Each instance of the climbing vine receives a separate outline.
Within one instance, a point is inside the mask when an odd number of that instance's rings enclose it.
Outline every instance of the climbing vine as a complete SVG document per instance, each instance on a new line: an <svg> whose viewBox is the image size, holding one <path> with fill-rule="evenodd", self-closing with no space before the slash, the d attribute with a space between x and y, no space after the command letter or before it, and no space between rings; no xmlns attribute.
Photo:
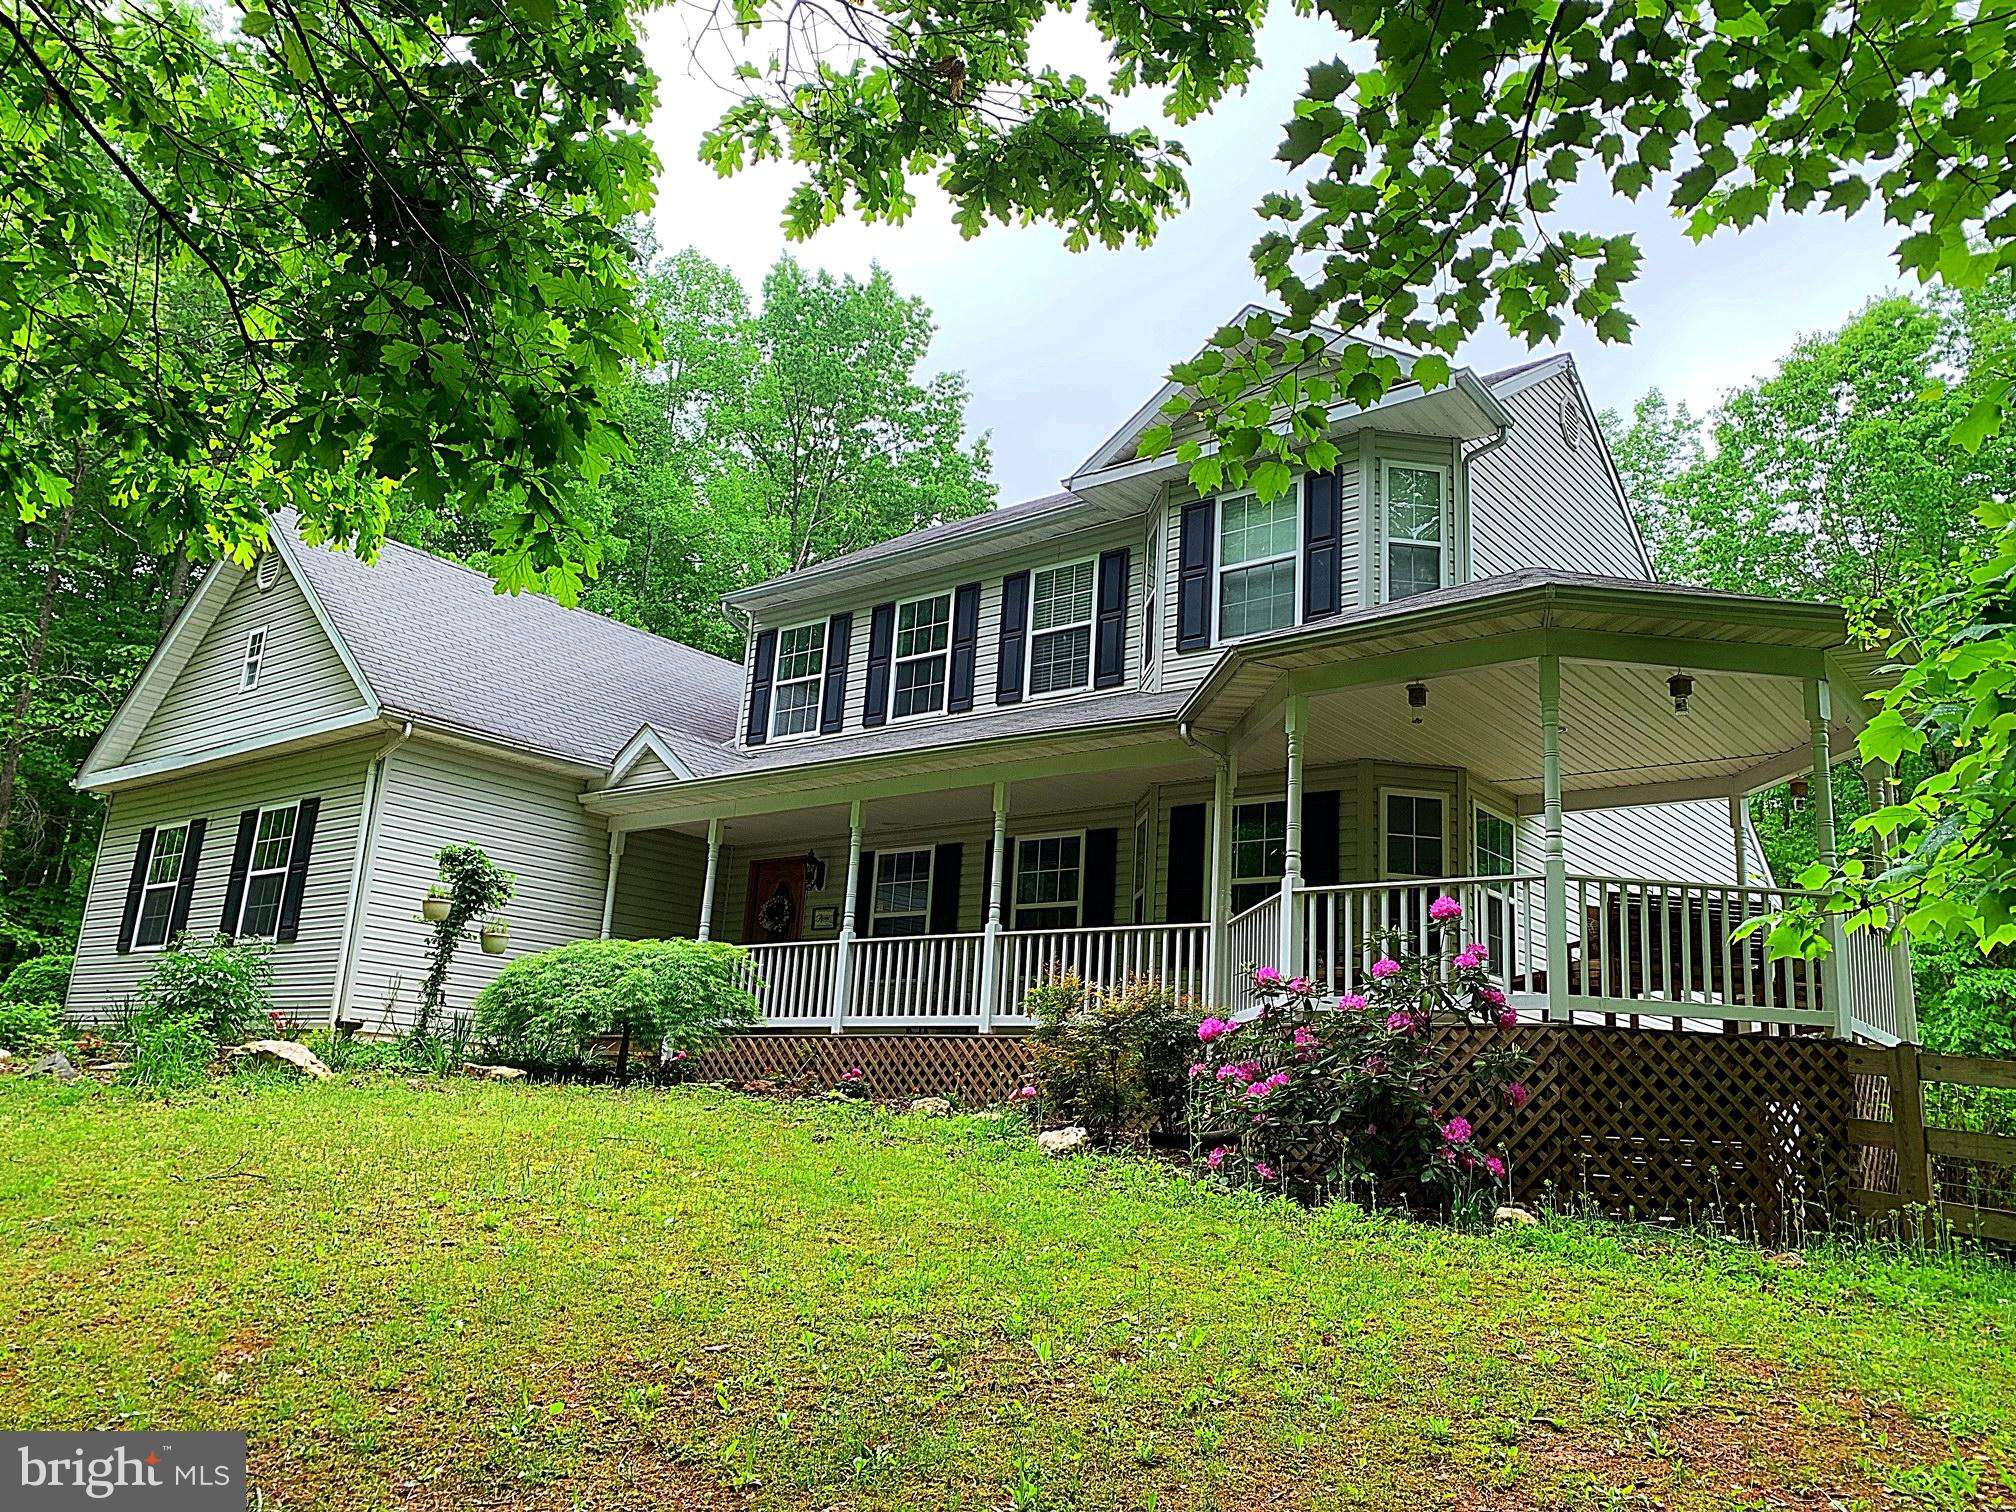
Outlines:
<svg viewBox="0 0 2016 1512"><path fill-rule="evenodd" d="M456 947L467 937L470 924L502 908L515 892L515 875L496 866L480 847L453 843L436 853L437 869L450 904L446 916L432 925L428 972L423 982L421 1009L414 1034L429 1035L438 1016L445 1010L445 982Z"/></svg>

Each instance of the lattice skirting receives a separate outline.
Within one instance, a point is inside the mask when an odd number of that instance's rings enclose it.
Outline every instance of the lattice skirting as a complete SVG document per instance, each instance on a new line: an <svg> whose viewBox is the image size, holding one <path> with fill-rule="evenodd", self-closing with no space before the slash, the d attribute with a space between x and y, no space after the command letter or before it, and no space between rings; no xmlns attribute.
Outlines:
<svg viewBox="0 0 2016 1512"><path fill-rule="evenodd" d="M1026 1039L1016 1035L905 1033L847 1034L775 1032L733 1035L720 1048L695 1057L692 1073L696 1078L748 1084L760 1081L820 1091L837 1083L851 1069L859 1067L867 1095L878 1098L942 1096L968 1106L997 1104L1027 1080L1031 1059Z"/></svg>

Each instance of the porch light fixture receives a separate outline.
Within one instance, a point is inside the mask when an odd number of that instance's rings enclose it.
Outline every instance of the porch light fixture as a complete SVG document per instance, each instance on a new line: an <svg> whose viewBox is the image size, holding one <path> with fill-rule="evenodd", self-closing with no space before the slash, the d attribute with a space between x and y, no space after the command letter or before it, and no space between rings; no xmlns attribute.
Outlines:
<svg viewBox="0 0 2016 1512"><path fill-rule="evenodd" d="M1809 791L1809 781L1803 777L1795 777L1788 783L1791 805L1794 811L1802 811L1807 807Z"/></svg>
<svg viewBox="0 0 2016 1512"><path fill-rule="evenodd" d="M813 850L808 850L804 858L805 879L806 891L815 893L823 891L826 885L827 869L825 861Z"/></svg>
<svg viewBox="0 0 2016 1512"><path fill-rule="evenodd" d="M1425 684L1417 681L1407 685L1406 690L1411 722L1417 726L1423 723L1428 700L1428 690Z"/></svg>
<svg viewBox="0 0 2016 1512"><path fill-rule="evenodd" d="M1676 715L1685 715L1689 709L1689 703L1694 690L1694 679L1689 675L1678 670L1668 679L1667 687Z"/></svg>

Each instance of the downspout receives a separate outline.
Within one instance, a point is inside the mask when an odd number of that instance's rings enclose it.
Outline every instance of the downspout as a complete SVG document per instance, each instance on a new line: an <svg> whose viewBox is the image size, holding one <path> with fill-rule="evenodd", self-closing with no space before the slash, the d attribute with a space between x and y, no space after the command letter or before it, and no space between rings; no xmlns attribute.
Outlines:
<svg viewBox="0 0 2016 1512"><path fill-rule="evenodd" d="M362 931L365 906L365 888L374 858L386 769L390 757L412 737L413 722L405 719L400 730L374 753L367 768L362 801L362 822L352 870L349 903L340 950L336 986L331 1002L330 1027L334 1032L353 983L356 949Z"/></svg>
<svg viewBox="0 0 2016 1512"><path fill-rule="evenodd" d="M1510 437L1510 427L1502 424L1489 439L1462 456L1462 497L1464 506L1460 522L1466 582L1473 579L1475 574L1474 554L1471 543L1471 470L1475 461L1502 446Z"/></svg>

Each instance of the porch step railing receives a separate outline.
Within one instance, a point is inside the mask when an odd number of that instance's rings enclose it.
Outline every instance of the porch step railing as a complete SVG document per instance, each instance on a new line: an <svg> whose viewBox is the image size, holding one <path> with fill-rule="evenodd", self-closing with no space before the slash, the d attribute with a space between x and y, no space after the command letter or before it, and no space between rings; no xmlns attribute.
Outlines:
<svg viewBox="0 0 2016 1512"><path fill-rule="evenodd" d="M1394 947L1423 955L1441 948L1443 933L1431 914L1437 899L1451 897L1462 906L1458 945L1484 944L1487 975L1507 994L1530 990L1546 966L1541 914L1538 909L1540 877L1516 875L1496 878L1452 878L1312 887L1299 890L1301 959L1297 969L1325 993L1365 992L1370 987L1372 964Z"/></svg>
<svg viewBox="0 0 2016 1512"><path fill-rule="evenodd" d="M833 981L838 959L838 942L832 940L750 945L741 986L755 993L766 1023L783 1026L819 1025L831 1020L833 1008Z"/></svg>
<svg viewBox="0 0 2016 1512"><path fill-rule="evenodd" d="M1248 994L1240 985L1243 972L1250 966L1276 964L1280 951L1280 930L1281 904L1279 894L1273 894L1233 917L1227 925L1224 958L1219 964L1218 995L1222 1006L1244 1007Z"/></svg>

